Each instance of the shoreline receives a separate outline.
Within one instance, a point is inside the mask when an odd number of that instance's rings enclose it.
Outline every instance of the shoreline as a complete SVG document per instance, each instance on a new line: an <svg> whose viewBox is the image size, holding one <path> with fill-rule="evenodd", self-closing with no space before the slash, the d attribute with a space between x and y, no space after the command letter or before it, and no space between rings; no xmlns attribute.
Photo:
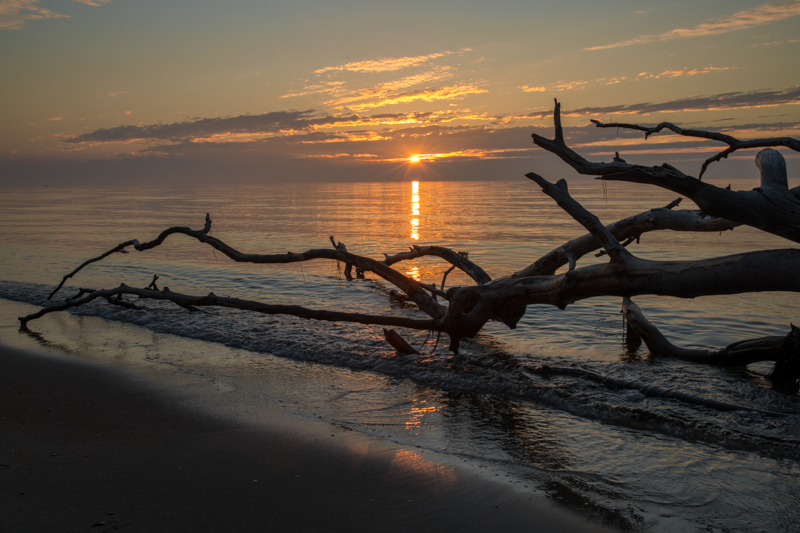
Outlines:
<svg viewBox="0 0 800 533"><path fill-rule="evenodd" d="M232 391L225 393L200 383L159 383L122 368L74 360L46 352L0 345L0 465L0 517L0 529L6 531L114 531L118 529L176 531L262 530L323 531L484 531L496 528L519 532L535 525L538 531L610 531L602 526L553 506L542 497L481 478L465 469L438 461L424 450L390 444L331 423L305 420L290 416L268 402Z"/></svg>

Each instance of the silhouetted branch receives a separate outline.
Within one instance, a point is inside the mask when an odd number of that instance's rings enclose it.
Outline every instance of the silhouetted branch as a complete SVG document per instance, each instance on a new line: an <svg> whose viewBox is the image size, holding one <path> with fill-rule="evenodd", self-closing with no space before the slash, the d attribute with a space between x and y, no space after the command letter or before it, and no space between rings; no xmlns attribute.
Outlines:
<svg viewBox="0 0 800 533"><path fill-rule="evenodd" d="M251 311L264 314L278 314L296 316L301 318L325 321L341 321L365 324L402 327L420 330L435 329L435 321L430 319L423 320L400 317L373 315L308 309L300 306L286 305L276 305L235 298L215 296L212 292L205 296L193 296L173 292L166 288L160 291L130 287L122 283L118 288L92 291L79 298L66 300L62 303L46 307L35 313L19 318L22 328L26 328L29 321L37 319L49 313L65 310L87 304L98 298L111 300L120 295L133 295L146 299L169 301L184 308L196 308L212 306L231 308Z"/></svg>
<svg viewBox="0 0 800 533"><path fill-rule="evenodd" d="M701 130L685 129L668 122L663 122L652 127L623 123L603 123L598 120L590 119L598 128L620 128L631 129L644 132L646 140L651 134L667 129L679 135L718 141L728 144L728 148L708 159L703 164L698 179L701 179L709 164L725 158L736 150L752 148L761 148L783 146L800 152L800 141L789 137L784 137L744 140L740 140L726 134Z"/></svg>
<svg viewBox="0 0 800 533"><path fill-rule="evenodd" d="M594 163L588 161L568 147L563 140L560 119L560 105L557 101L554 110L555 140L550 140L533 133L534 143L558 156L582 174L599 176L602 180L621 181L654 185L689 197L707 214L741 224L751 226L796 242L800 242L800 188L789 191L785 163L779 152L768 148L759 153L756 158L762 176L762 186L751 191L734 191L713 186L686 175L668 164L652 167L628 164L620 160L609 163Z"/></svg>
<svg viewBox="0 0 800 533"><path fill-rule="evenodd" d="M405 260L410 260L425 256L437 256L447 261L464 272L478 284L481 285L490 282L491 278L481 267L469 260L467 252L456 252L450 249L438 246L424 246L413 245L408 252L404 252L398 253L392 256L385 254L384 264L389 265Z"/></svg>
<svg viewBox="0 0 800 533"><path fill-rule="evenodd" d="M697 362L727 366L742 366L763 361L773 361L777 363L770 374L770 379L783 384L796 383L800 377L800 330L792 325L787 336L772 336L735 342L719 350L686 349L675 346L651 323L646 319L639 306L626 297L623 301L623 312L629 325L642 339L652 354L677 358Z"/></svg>

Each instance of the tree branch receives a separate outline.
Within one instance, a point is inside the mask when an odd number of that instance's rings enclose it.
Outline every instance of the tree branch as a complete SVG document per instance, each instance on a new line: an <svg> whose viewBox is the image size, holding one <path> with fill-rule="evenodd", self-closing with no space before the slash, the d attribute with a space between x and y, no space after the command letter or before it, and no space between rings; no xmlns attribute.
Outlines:
<svg viewBox="0 0 800 533"><path fill-rule="evenodd" d="M703 164L698 179L701 179L709 164L725 158L736 150L752 148L759 148L783 146L800 152L800 141L789 137L785 137L745 140L740 140L726 134L701 130L685 129L668 122L663 122L652 127L623 123L603 123L598 120L590 119L598 128L618 128L631 129L644 132L646 140L651 134L667 129L679 135L718 141L727 144L728 148L708 159Z"/></svg>
<svg viewBox="0 0 800 533"><path fill-rule="evenodd" d="M206 296L193 296L173 292L165 288L161 291L131 287L121 284L118 288L91 291L80 298L66 300L62 303L46 307L33 314L18 318L22 328L27 330L27 323L52 312L61 311L86 304L98 298L111 299L115 296L126 294L139 296L144 299L170 301L184 308L216 306L252 311L264 314L282 314L323 321L342 321L373 325L393 326L421 330L435 329L436 323L432 318L423 320L400 317L373 315L308 309L300 306L267 304L259 302L227 297L220 297L211 293Z"/></svg>
<svg viewBox="0 0 800 533"><path fill-rule="evenodd" d="M716 217L751 226L796 242L800 242L800 188L789 191L787 187L779 184L787 182L775 174L775 169L781 166L775 161L783 156L774 151L767 156L757 156L758 160L769 159L769 171L765 173L762 166L762 186L752 191L733 191L716 187L684 174L677 169L667 164L655 167L628 164L620 160L609 163L594 163L588 161L568 147L563 140L560 122L560 104L556 102L554 117L556 136L552 141L536 134L532 135L535 144L555 154L581 174L599 176L602 180L621 181L655 185L689 197L705 212Z"/></svg>
<svg viewBox="0 0 800 533"><path fill-rule="evenodd" d="M742 366L761 361L772 361L777 362L769 376L774 381L783 384L796 383L800 375L800 366L796 363L800 352L797 340L800 335L799 329L791 325L790 332L785 336L772 336L735 342L719 350L704 350L680 348L670 343L658 329L646 319L638 305L626 297L623 301L622 309L628 324L642 339L652 354L673 357L689 361L727 366Z"/></svg>
<svg viewBox="0 0 800 533"><path fill-rule="evenodd" d="M447 261L452 265L459 268L479 285L491 282L491 278L481 267L469 260L467 252L456 252L450 249L438 246L421 246L415 245L407 252L401 252L392 256L385 254L385 259L381 262L388 266L404 260L410 260L425 256L437 256Z"/></svg>
<svg viewBox="0 0 800 533"><path fill-rule="evenodd" d="M143 243L134 239L120 244L99 257L87 261L65 277L57 288L51 293L51 297L61 288L66 280L70 278L87 265L100 260L131 245L138 251L142 251L154 248L163 243L170 235L181 234L194 238L221 252L231 259L237 262L264 264L281 264L305 261L316 259L331 259L354 265L363 271L370 271L396 286L407 294L410 300L414 301L423 312L436 319L444 315L445 309L414 280L400 273L381 262L347 252L340 246L335 249L313 249L302 253L270 254L248 254L240 252L217 238L207 235L211 225L210 217L206 214L206 224L203 230L192 230L186 227L173 227L163 231L156 239Z"/></svg>
<svg viewBox="0 0 800 533"><path fill-rule="evenodd" d="M546 194L555 200L558 205L588 230L593 237L601 244L614 262L623 262L632 255L624 248L613 234L604 226L600 222L596 216L584 208L568 194L567 182L561 178L556 184L550 183L542 177L532 172L525 175L530 179L538 184Z"/></svg>
<svg viewBox="0 0 800 533"><path fill-rule="evenodd" d="M704 215L699 210L684 210L672 211L671 207L680 202L680 198L666 207L653 209L610 224L606 227L619 241L638 240L642 234L652 231L663 230L707 232L720 232L732 229L740 225L726 220ZM549 252L527 267L513 274L512 278L554 274L561 267L568 264L570 256L577 260L601 246L594 236L590 233L568 242Z"/></svg>

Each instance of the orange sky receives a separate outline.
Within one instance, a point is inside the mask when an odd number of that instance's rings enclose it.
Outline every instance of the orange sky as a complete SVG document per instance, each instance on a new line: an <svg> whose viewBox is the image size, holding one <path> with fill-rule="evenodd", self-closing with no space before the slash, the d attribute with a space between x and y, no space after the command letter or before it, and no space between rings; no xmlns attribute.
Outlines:
<svg viewBox="0 0 800 533"><path fill-rule="evenodd" d="M590 2L586 0L550 2L406 2L402 3L297 1L287 5L259 2L76 0L0 0L0 36L3 104L0 117L0 180L6 183L70 183L76 180L185 179L270 180L317 179L347 180L426 179L513 179L528 171L559 168L529 140L532 131L550 135L553 98L563 102L568 140L589 157L608 160L617 149L631 162L686 164L686 171L697 174L697 164L715 145L664 134L644 142L641 136L587 127L590 118L652 124L664 120L695 128L722 129L737 137L800 136L800 1L763 2L735 0Z"/></svg>

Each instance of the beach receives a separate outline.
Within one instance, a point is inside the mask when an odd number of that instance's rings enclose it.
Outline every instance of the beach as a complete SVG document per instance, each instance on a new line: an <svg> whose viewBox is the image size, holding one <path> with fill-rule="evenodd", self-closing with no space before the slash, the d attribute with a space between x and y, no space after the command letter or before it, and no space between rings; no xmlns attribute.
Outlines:
<svg viewBox="0 0 800 533"><path fill-rule="evenodd" d="M236 393L224 394L194 383L148 381L122 369L89 363L55 354L2 346L0 355L0 531L344 531L604 531L608 529L557 508L531 492L518 490L501 481L491 482L453 464L441 463L427 451L403 445L394 446L332 423L303 420L286 415L268 403Z"/></svg>

